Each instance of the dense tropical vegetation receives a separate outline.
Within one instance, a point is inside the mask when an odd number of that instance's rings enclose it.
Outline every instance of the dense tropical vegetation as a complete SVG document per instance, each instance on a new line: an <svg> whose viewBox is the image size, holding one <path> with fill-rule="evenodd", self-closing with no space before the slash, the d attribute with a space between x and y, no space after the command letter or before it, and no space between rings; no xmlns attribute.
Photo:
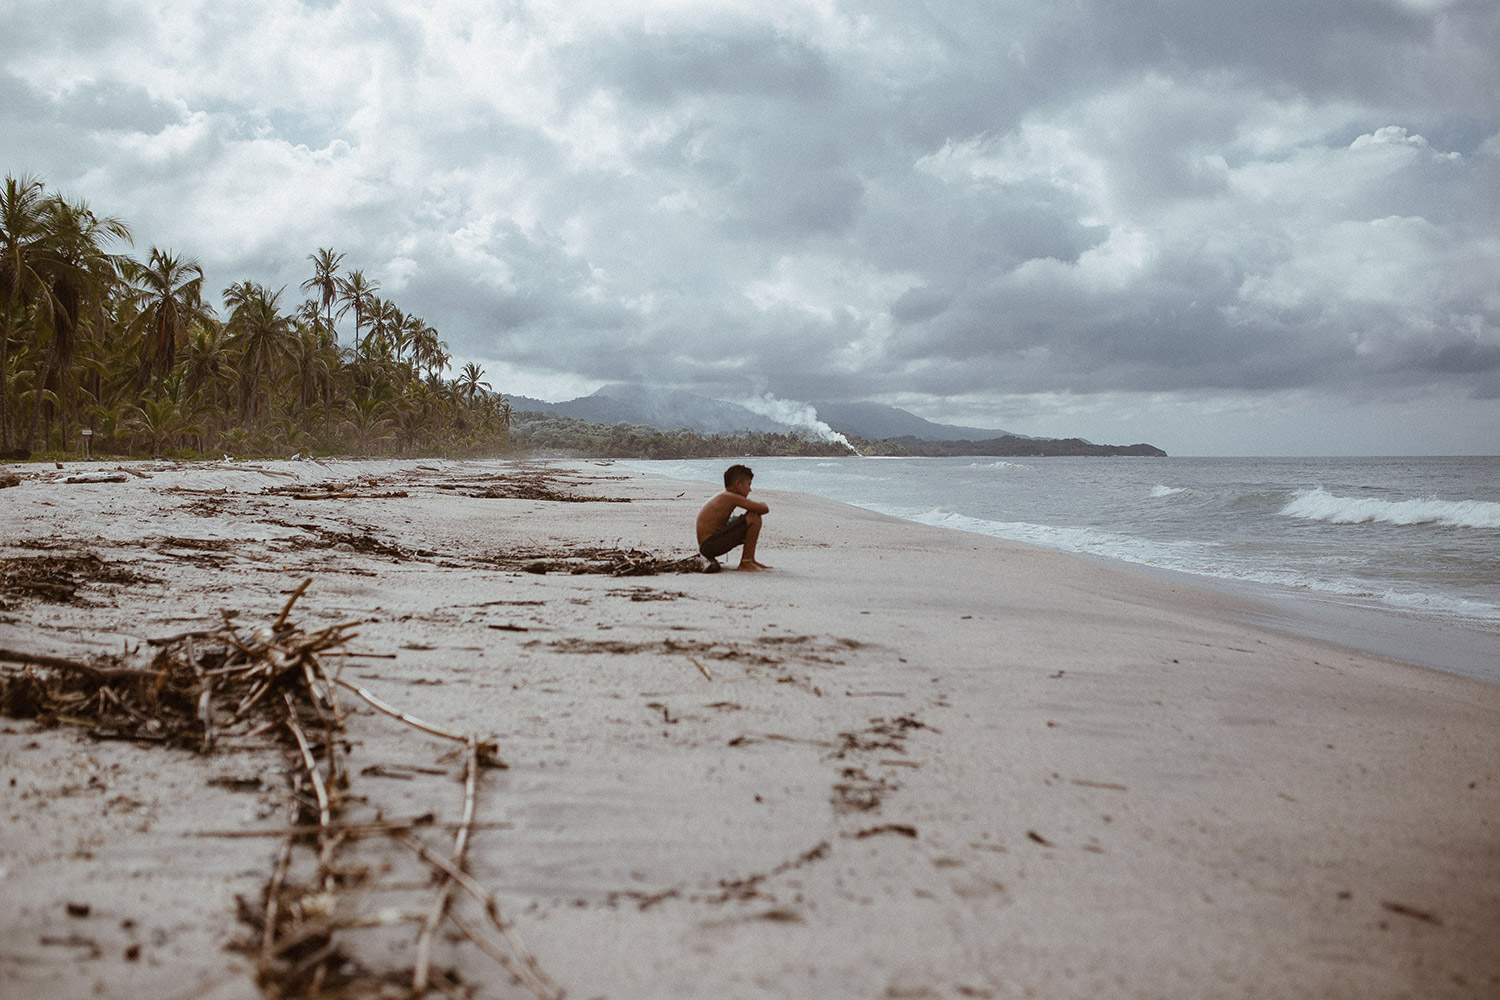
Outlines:
<svg viewBox="0 0 1500 1000"><path fill-rule="evenodd" d="M299 289L310 296L300 303L253 281L237 281L222 290L222 313L209 303L201 264L186 255L153 246L140 258L129 254L133 239L129 225L50 192L35 178L6 176L0 199L0 456L77 454L88 429L95 454L180 455L331 453L385 454L496 454L509 449L510 402L487 384L478 366L468 365L453 379L443 377L452 361L436 329L379 294L379 283L344 267L344 255L325 248L309 255L310 275ZM342 344L337 323L352 323L352 344Z"/></svg>

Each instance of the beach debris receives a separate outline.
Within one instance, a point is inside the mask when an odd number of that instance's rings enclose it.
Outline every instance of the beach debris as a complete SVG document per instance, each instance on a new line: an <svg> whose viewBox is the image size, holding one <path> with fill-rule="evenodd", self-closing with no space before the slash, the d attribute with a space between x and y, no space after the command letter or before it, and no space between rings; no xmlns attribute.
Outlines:
<svg viewBox="0 0 1500 1000"><path fill-rule="evenodd" d="M593 574L620 577L648 576L666 573L697 573L701 571L698 558L694 556L675 558L642 550L600 546L585 546L553 549L531 548L490 555L484 561L503 569L537 574L562 573L573 575Z"/></svg>
<svg viewBox="0 0 1500 1000"><path fill-rule="evenodd" d="M1026 834L1027 838L1040 845L1046 847L1051 847L1055 846L1053 843L1034 830L1028 830Z"/></svg>
<svg viewBox="0 0 1500 1000"><path fill-rule="evenodd" d="M917 838L918 834L916 827L906 824L890 823L867 828L843 836L855 839L864 839L874 836L893 834L910 838Z"/></svg>
<svg viewBox="0 0 1500 1000"><path fill-rule="evenodd" d="M7 471L0 471L0 489L17 486L21 481L21 476Z"/></svg>
<svg viewBox="0 0 1500 1000"><path fill-rule="evenodd" d="M129 477L122 472L102 472L98 473L88 473L65 477L64 484L96 484L119 483L127 482Z"/></svg>
<svg viewBox="0 0 1500 1000"><path fill-rule="evenodd" d="M145 578L121 565L104 560L93 552L80 551L34 556L22 556L0 559L0 608L9 608L8 599L28 598L59 604L75 602L80 587L94 583L131 584L143 582Z"/></svg>
<svg viewBox="0 0 1500 1000"><path fill-rule="evenodd" d="M310 578L294 589L274 620L256 627L238 625L227 611L221 626L152 641L150 659L142 666L127 661L127 655L91 657L88 661L0 648L0 662L20 667L0 669L0 709L9 715L87 728L91 735L181 746L205 753L267 733L278 738L289 767L286 823L277 830L235 831L227 835L274 836L283 842L259 900L239 899L239 915L256 933L240 946L256 959L258 985L268 997L449 996L472 993L452 972L436 969L434 951L468 941L540 1000L559 1000L562 992L527 951L491 893L476 884L466 869L468 843L475 830L495 825L476 821L480 771L505 767L494 742L434 725L403 711L328 669L327 659L340 655L358 622L345 622L309 632L292 622L289 614L312 582ZM352 795L342 690L351 692L380 713L459 746L463 764L462 819L455 824L438 824L430 814L392 823L362 795ZM351 851L376 837L415 855L437 879L431 894L420 910L360 903L399 891L373 883L375 866L361 864ZM408 924L418 925L412 949L392 948L386 937L361 950L353 936L360 930L388 934ZM423 828L452 830L451 846L439 852L417 834ZM382 968L381 957L412 954L406 968ZM414 766L396 774L451 774L451 770ZM467 914L458 905L460 892L478 903ZM450 924L457 936L438 933Z"/></svg>
<svg viewBox="0 0 1500 1000"><path fill-rule="evenodd" d="M719 879L718 884L719 891L704 900L709 903L720 904L732 901L742 901L758 897L765 882L770 879L828 857L832 851L832 845L825 840L794 858L781 863L767 872L754 874L738 879Z"/></svg>
<svg viewBox="0 0 1500 1000"><path fill-rule="evenodd" d="M286 540L288 547L294 549L312 548L323 549L337 548L350 550L360 554L383 556L399 562L409 561L414 557L436 555L430 552L408 550L398 545L384 541L369 533L340 531L313 523L297 523L269 518L267 522L306 532L314 537L310 539L300 538Z"/></svg>
<svg viewBox="0 0 1500 1000"><path fill-rule="evenodd" d="M687 593L661 590L646 586L635 586L631 587L608 591L606 596L617 597L623 597L633 602L669 601L688 597Z"/></svg>
<svg viewBox="0 0 1500 1000"><path fill-rule="evenodd" d="M1382 901L1381 906L1386 911L1405 916L1419 921L1441 926L1442 922L1438 917L1431 913L1402 903L1391 901Z"/></svg>
<svg viewBox="0 0 1500 1000"><path fill-rule="evenodd" d="M841 770L842 781L834 783L832 801L836 813L862 812L874 810L880 806L885 793L898 787L879 776L872 777L859 767L846 767Z"/></svg>
<svg viewBox="0 0 1500 1000"><path fill-rule="evenodd" d="M663 716L663 721L667 724L676 724L680 718L673 717L668 706L659 702L648 702L644 707L657 710L661 712Z"/></svg>

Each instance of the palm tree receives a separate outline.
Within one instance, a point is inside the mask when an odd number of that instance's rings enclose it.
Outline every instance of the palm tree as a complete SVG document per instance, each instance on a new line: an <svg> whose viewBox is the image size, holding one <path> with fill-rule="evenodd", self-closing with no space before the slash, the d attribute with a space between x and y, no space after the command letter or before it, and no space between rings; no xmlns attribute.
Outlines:
<svg viewBox="0 0 1500 1000"><path fill-rule="evenodd" d="M412 353L412 363L415 368L426 370L430 376L447 367L446 344L439 339L437 330L418 317L408 317L408 340Z"/></svg>
<svg viewBox="0 0 1500 1000"><path fill-rule="evenodd" d="M337 314L341 318L349 309L354 311L356 324L354 346L354 353L357 358L359 352L360 334L366 320L370 314L370 307L380 286L378 282L367 280L361 269L349 273L346 278L337 279L339 287L339 297L343 304Z"/></svg>
<svg viewBox="0 0 1500 1000"><path fill-rule="evenodd" d="M183 354L182 376L188 397L197 401L207 415L212 414L212 419L206 422L202 446L205 451L212 446L210 431L226 423L227 398L221 395L221 389L231 369L228 341L221 323L199 324L191 333Z"/></svg>
<svg viewBox="0 0 1500 1000"><path fill-rule="evenodd" d="M300 287L302 292L317 291L325 314L328 331L333 332L333 321L332 306L340 294L340 282L336 275L345 254L334 252L332 248L321 248L314 254L309 254L307 259L314 263L314 276L303 282Z"/></svg>
<svg viewBox="0 0 1500 1000"><path fill-rule="evenodd" d="M120 219L98 217L83 204L54 197L46 201L51 237L47 254L52 308L46 312L47 324L34 323L39 347L43 330L51 334L41 360L43 367L39 384L55 393L63 420L63 438L66 442L73 365L80 326L89 326L101 330L109 324L105 308L118 284L127 258L105 252L104 245L109 240L131 241L130 230ZM41 418L43 395L38 392L30 423L21 440L30 440Z"/></svg>
<svg viewBox="0 0 1500 1000"><path fill-rule="evenodd" d="M352 435L357 452L362 455L370 454L376 444L384 443L393 436L392 421L384 414L389 408L386 402L374 396L362 394L351 400L351 412L342 427Z"/></svg>
<svg viewBox="0 0 1500 1000"><path fill-rule="evenodd" d="M321 403L325 406L325 417L330 420L336 373L338 368L338 352L331 333L323 329L321 324L298 323L290 348L293 374L296 385L298 405L302 411L303 428L308 427L314 408Z"/></svg>
<svg viewBox="0 0 1500 1000"><path fill-rule="evenodd" d="M475 397L493 388L489 383L482 381L484 371L477 364L470 362L465 365L456 380L458 388L466 400L472 405Z"/></svg>
<svg viewBox="0 0 1500 1000"><path fill-rule="evenodd" d="M53 216L48 210L42 182L34 178L7 176L0 197L0 281L0 292L4 295L3 323L0 327L0 451L9 451L11 444L11 419L8 384L17 374L10 371L10 348L14 318L34 301L50 313L53 301L44 262L52 232Z"/></svg>
<svg viewBox="0 0 1500 1000"><path fill-rule="evenodd" d="M242 414L253 418L260 409L260 391L264 388L265 402L262 424L271 417L277 363L289 355L294 336L292 320L279 311L279 300L283 290L272 293L257 283L245 281L231 285L224 293L225 306L232 310L226 328L231 345L239 351Z"/></svg>
<svg viewBox="0 0 1500 1000"><path fill-rule="evenodd" d="M178 346L192 326L213 321L213 311L202 300L203 269L197 261L151 247L147 265L132 262L127 274L146 302L137 320L141 349L141 376L143 380L154 374L159 378L174 366Z"/></svg>
<svg viewBox="0 0 1500 1000"><path fill-rule="evenodd" d="M152 457L158 457L168 448L176 446L184 435L202 434L202 428L196 423L197 413L191 402L183 400L183 385L181 377L172 377L165 394L155 399L143 399L131 409L124 422L128 429L148 443Z"/></svg>
<svg viewBox="0 0 1500 1000"><path fill-rule="evenodd" d="M367 308L366 317L369 327L369 333L365 341L365 350L367 355L372 351L378 350L382 355L389 355L392 344L388 334L394 318L393 314L394 304L378 297L371 297Z"/></svg>

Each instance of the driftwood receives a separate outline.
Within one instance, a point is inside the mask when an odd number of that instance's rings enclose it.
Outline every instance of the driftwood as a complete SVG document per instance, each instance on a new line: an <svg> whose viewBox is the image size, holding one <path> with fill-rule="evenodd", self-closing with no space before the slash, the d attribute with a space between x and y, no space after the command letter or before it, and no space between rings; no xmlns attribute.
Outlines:
<svg viewBox="0 0 1500 1000"><path fill-rule="evenodd" d="M129 481L129 477L122 472L116 473L103 472L105 473L88 473L67 477L63 480L67 484L90 484L121 483Z"/></svg>
<svg viewBox="0 0 1500 1000"><path fill-rule="evenodd" d="M283 826L273 831L205 832L205 836L278 836L283 841L258 904L240 899L240 916L257 931L246 947L256 958L258 984L269 998L387 996L394 985L408 998L456 994L467 989L433 967L444 924L542 1000L558 1000L563 994L521 944L513 926L502 917L493 895L478 887L465 870L469 843L475 830L506 826L477 821L481 771L502 766L495 743L423 722L326 670L324 657L341 652L357 621L305 632L291 620L291 611L310 586L310 579L294 589L273 621L254 629L238 626L227 612L219 629L194 631L147 643L155 652L145 667L99 656L88 662L24 650L0 649L0 662L19 666L0 669L0 707L6 714L88 726L93 736L169 743L207 753L227 737L279 733L291 766L289 803ZM445 825L429 815L403 821L343 819L351 777L344 759L346 711L339 701L339 690L351 690L371 706L421 732L463 744L464 775L462 819ZM348 843L379 836L412 849L440 878L422 911L353 912L361 896L340 853ZM367 928L389 928L405 923L416 924L415 959L409 969L371 969L350 957L348 936ZM422 827L454 829L451 855L440 857L415 838ZM462 915L454 894L459 891L475 898L490 923L489 934Z"/></svg>

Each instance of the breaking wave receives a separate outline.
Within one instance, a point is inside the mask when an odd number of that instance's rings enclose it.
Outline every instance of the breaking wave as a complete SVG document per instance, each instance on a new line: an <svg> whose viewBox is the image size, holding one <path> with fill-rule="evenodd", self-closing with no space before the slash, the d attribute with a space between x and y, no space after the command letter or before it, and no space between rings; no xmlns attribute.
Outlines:
<svg viewBox="0 0 1500 1000"><path fill-rule="evenodd" d="M1279 511L1282 516L1340 524L1382 523L1400 526L1431 525L1466 528L1489 529L1500 528L1500 502L1472 500L1445 500L1429 498L1394 501L1375 498L1349 498L1330 493L1320 488L1300 491Z"/></svg>

